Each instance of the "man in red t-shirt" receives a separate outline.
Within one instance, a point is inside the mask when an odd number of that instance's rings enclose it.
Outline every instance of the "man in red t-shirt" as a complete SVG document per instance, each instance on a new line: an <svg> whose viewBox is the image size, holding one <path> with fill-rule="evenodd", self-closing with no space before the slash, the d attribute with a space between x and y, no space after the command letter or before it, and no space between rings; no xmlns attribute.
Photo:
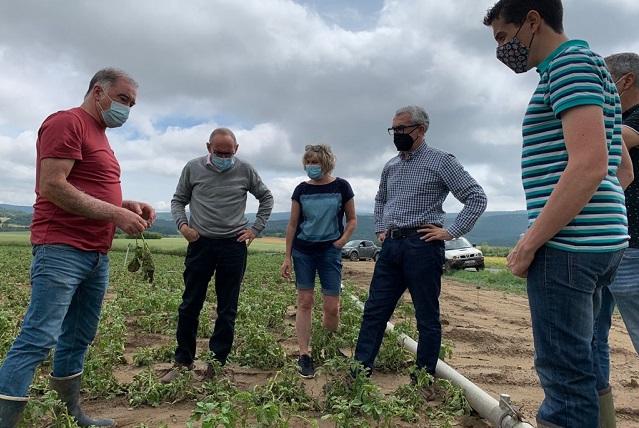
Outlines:
<svg viewBox="0 0 639 428"><path fill-rule="evenodd" d="M100 71L93 77L81 106L52 114L44 122L38 132L36 174L36 197L31 233L33 256L31 272L31 301L20 332L0 369L0 424L2 428L15 426L26 403L28 390L37 367L55 346L51 385L80 426L116 426L111 419L94 420L83 413L79 405L79 394L85 354L97 331L102 302L109 280L108 252L117 226L129 234L137 234L149 227L155 218L154 209L146 203L122 200L119 164L105 134L106 128L120 127L125 122L136 98L137 83L125 73L116 69L108 68Z"/></svg>

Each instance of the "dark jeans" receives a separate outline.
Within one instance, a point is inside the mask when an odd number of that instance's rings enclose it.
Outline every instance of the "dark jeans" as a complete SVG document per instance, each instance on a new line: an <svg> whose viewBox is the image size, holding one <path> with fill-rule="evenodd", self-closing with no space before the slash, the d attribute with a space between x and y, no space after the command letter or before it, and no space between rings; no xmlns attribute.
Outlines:
<svg viewBox="0 0 639 428"><path fill-rule="evenodd" d="M245 243L237 242L234 238L228 239L212 239L201 237L196 241L189 244L185 261L184 281L185 287L182 303L179 308L179 316L176 336L178 344L175 355L176 362L185 365L190 365L195 360L197 331L199 322L199 316L205 300L209 282L215 272L215 287L217 298L217 317L213 333L209 342L209 348L217 360L224 364L230 352L233 343L235 322L240 288L246 266L247 248Z"/></svg>
<svg viewBox="0 0 639 428"><path fill-rule="evenodd" d="M599 311L602 288L608 286L614 279L623 251L595 253L581 253L565 251L545 246L538 250L528 272L527 289L530 307L535 350L535 367L545 394L537 416L538 421L547 425L568 428L598 428L599 406L592 346L594 321Z"/></svg>
<svg viewBox="0 0 639 428"><path fill-rule="evenodd" d="M442 270L444 262L444 245L443 241L427 242L420 239L418 234L400 239L385 239L375 267L368 298L366 302L355 354L355 358L367 367L372 369L384 335L386 324L392 315L399 299L407 288L410 292L415 310L419 336L416 365L426 369L429 373L434 374L438 359L441 343L441 327L439 313L439 300Z"/></svg>

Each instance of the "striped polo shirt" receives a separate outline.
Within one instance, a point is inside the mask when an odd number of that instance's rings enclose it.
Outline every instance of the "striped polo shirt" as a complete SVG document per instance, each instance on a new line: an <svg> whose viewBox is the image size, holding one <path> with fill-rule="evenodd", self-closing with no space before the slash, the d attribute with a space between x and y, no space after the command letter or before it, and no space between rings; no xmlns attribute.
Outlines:
<svg viewBox="0 0 639 428"><path fill-rule="evenodd" d="M564 140L561 118L562 113L577 106L592 105L601 106L604 115L608 153L608 173L589 202L574 219L546 244L551 247L573 252L611 252L627 247L628 233L624 193L616 176L618 167L621 163L622 145L621 131L622 121L620 101L616 88L602 58L591 51L587 43L579 40L572 40L564 43L546 58L538 67L540 82L528 106L523 124L522 177L526 196L529 226L537 219L564 170L567 166L568 156Z"/></svg>

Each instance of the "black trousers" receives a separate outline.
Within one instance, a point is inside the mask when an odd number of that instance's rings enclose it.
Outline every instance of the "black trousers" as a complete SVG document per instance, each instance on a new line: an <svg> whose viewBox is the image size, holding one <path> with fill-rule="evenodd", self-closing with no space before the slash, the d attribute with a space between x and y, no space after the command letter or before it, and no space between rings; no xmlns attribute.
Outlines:
<svg viewBox="0 0 639 428"><path fill-rule="evenodd" d="M234 238L226 239L212 239L201 237L196 241L189 243L185 263L184 279L185 287L180 308L176 335L178 344L175 355L176 363L189 365L194 362L196 351L196 340L200 313L205 300L209 282L215 273L215 287L217 298L217 317L212 335L209 342L209 348L219 362L224 365L232 347L240 288L246 267L247 249L245 242L237 242Z"/></svg>

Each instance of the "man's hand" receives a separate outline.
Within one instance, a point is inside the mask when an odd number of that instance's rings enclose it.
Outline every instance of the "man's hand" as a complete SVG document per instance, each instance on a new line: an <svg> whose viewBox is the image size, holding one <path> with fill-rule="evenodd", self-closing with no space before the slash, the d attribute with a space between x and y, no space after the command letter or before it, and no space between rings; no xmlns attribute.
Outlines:
<svg viewBox="0 0 639 428"><path fill-rule="evenodd" d="M280 269L281 277L287 280L290 281L292 280L291 272L292 274L292 264L291 259L290 257L286 257Z"/></svg>
<svg viewBox="0 0 639 428"><path fill-rule="evenodd" d="M378 232L377 235L377 239L381 242L383 243L386 238L386 232Z"/></svg>
<svg viewBox="0 0 639 428"><path fill-rule="evenodd" d="M245 242L247 246L248 247L256 237L255 233L252 229L248 228L238 234L237 242Z"/></svg>
<svg viewBox="0 0 639 428"><path fill-rule="evenodd" d="M439 240L440 241L445 241L452 240L454 237L444 228L429 224L420 229L418 229L418 233L422 234L421 239L427 242Z"/></svg>
<svg viewBox="0 0 639 428"><path fill-rule="evenodd" d="M191 243L197 241L200 237L199 232L193 228L185 224L184 224L179 228L180 232L189 243Z"/></svg>
<svg viewBox="0 0 639 428"><path fill-rule="evenodd" d="M156 213L153 207L147 203L135 201L123 201L122 207L137 214L147 221L149 228L156 219Z"/></svg>
<svg viewBox="0 0 639 428"><path fill-rule="evenodd" d="M525 243L525 236L519 240L515 247L511 251L507 257L507 266L511 273L517 277L526 278L530 265L534 259L536 251L528 249Z"/></svg>
<svg viewBox="0 0 639 428"><path fill-rule="evenodd" d="M141 233L148 228L148 222L143 218L139 215L135 213L124 208L118 208L114 215L113 219L113 223L127 234L130 235L137 235Z"/></svg>

